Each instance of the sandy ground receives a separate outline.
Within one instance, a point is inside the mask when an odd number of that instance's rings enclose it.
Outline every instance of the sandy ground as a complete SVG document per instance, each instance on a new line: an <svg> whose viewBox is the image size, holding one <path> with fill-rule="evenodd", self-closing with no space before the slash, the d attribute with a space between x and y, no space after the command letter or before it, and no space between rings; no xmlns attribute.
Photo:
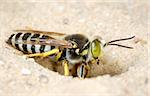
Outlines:
<svg viewBox="0 0 150 96"><path fill-rule="evenodd" d="M16 0L13 2L6 0L1 0L0 7L0 72L0 96L81 96L85 95L92 96L146 96L150 95L150 91L148 91L149 85L148 69L150 66L148 63L148 36L150 36L148 32L148 2L145 0L127 0L105 0L105 2L101 0L96 0L89 2L85 1L75 2L68 2L65 0L62 2L55 1L47 2L28 2ZM29 27L35 29L49 31L54 31L61 32L69 34L76 33L80 33L92 38L92 36L98 35L102 37L104 40L108 41L119 38L128 37L135 35L136 39L121 43L134 47L133 50L116 47L111 46L104 49L104 55L101 61L105 61L103 63L98 65L94 64L91 67L91 74L92 78L87 78L83 80L71 76L67 77L61 75L57 72L52 71L35 62L34 59L26 59L21 53L7 45L5 41L13 32L14 29L24 29Z"/></svg>

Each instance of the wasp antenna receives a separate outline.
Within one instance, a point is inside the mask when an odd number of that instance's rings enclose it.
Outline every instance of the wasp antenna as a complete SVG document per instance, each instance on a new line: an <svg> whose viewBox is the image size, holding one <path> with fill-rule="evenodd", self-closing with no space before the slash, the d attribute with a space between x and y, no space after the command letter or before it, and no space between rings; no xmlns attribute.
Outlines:
<svg viewBox="0 0 150 96"><path fill-rule="evenodd" d="M109 45L113 45L125 48L132 49L134 48L132 47L126 46L118 44L106 44Z"/></svg>
<svg viewBox="0 0 150 96"><path fill-rule="evenodd" d="M132 36L132 37L120 39L113 40L109 42L107 42L107 44L114 43L112 42L122 41L129 40L135 38L135 36Z"/></svg>

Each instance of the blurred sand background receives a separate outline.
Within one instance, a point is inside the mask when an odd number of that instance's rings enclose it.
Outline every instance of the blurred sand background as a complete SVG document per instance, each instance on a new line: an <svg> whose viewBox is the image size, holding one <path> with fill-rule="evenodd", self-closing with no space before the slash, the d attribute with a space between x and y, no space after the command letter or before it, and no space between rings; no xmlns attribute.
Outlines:
<svg viewBox="0 0 150 96"><path fill-rule="evenodd" d="M148 32L148 0L81 0L83 1L75 0L61 0L63 1L55 0L12 0L0 0L0 67L0 96L81 96L85 95L92 96L150 96L150 91L147 89L150 89L149 80L150 79L148 69L150 66L148 58L148 44L149 46L148 38L150 35ZM119 38L128 37L135 35L136 39L121 43L135 48L132 50L116 47L111 46L104 49L104 55L102 59L104 62L104 64L96 65L97 64L91 66L92 69L91 74L94 77L81 80L78 78L73 78L72 76L66 77L56 72L51 71L37 63L32 59L26 59L21 53L7 45L5 41L13 32L14 29L24 29L29 27L40 30L61 32L69 34L76 33L80 33L85 35L90 38L95 35L101 36L104 40L108 41Z"/></svg>

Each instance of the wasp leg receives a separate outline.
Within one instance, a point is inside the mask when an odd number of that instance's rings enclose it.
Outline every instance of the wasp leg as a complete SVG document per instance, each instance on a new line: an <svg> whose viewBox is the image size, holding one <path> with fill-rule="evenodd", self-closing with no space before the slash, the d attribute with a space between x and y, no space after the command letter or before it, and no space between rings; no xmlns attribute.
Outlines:
<svg viewBox="0 0 150 96"><path fill-rule="evenodd" d="M69 66L67 61L65 59L63 62L64 70L64 74L65 76L69 76Z"/></svg>
<svg viewBox="0 0 150 96"><path fill-rule="evenodd" d="M63 52L59 52L59 54L58 52L55 58L55 61L59 61L57 60L61 57L62 53Z"/></svg>
<svg viewBox="0 0 150 96"><path fill-rule="evenodd" d="M86 68L86 72L87 70L86 77L88 77L90 76L90 67L87 63Z"/></svg>
<svg viewBox="0 0 150 96"><path fill-rule="evenodd" d="M90 68L89 65L83 64L82 64L78 66L77 71L77 75L80 79L84 79L84 78L89 76L89 72Z"/></svg>
<svg viewBox="0 0 150 96"><path fill-rule="evenodd" d="M63 51L57 53L56 52L54 56L50 57L50 61L52 62L56 62L59 61L60 57L61 59L62 52Z"/></svg>
<svg viewBox="0 0 150 96"><path fill-rule="evenodd" d="M50 55L55 54L59 52L59 49L55 49L42 53L38 53L26 55L28 57L46 57Z"/></svg>
<svg viewBox="0 0 150 96"><path fill-rule="evenodd" d="M92 64L94 64L96 61L96 59L94 59L89 62Z"/></svg>

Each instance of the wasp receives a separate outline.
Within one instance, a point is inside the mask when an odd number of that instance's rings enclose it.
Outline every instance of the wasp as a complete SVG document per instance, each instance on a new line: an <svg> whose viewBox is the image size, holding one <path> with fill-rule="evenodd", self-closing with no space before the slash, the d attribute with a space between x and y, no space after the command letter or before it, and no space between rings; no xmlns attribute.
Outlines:
<svg viewBox="0 0 150 96"><path fill-rule="evenodd" d="M105 48L107 46L112 45L130 49L133 49L133 47L130 47L118 44L115 42L122 41L132 39L135 37L136 36L134 36L127 38L113 40L108 42L104 42L100 37L95 37L95 38L91 40L85 36L81 34L72 34L68 35L63 33L55 32L51 32L35 30L16 30L15 29L16 33L12 34L6 42L13 47L21 51L26 54L28 55L26 56L30 58L33 57L50 57L51 61L57 62L61 62L63 66L64 70L64 75L67 76L70 74L69 71L69 66L73 66L77 65L76 73L79 78L83 78L88 77L89 71L90 70L89 63L90 62L94 60L99 60L103 53L103 48Z"/></svg>

